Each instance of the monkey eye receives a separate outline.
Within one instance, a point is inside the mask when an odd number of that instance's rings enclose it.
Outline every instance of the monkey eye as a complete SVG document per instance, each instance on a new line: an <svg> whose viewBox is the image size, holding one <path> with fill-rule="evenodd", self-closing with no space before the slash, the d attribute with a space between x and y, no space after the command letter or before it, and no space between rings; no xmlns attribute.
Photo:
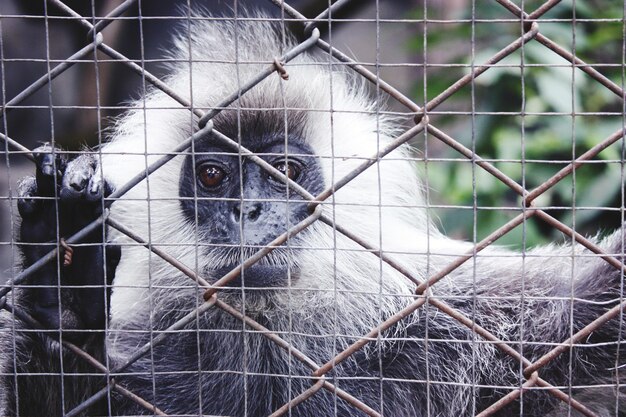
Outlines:
<svg viewBox="0 0 626 417"><path fill-rule="evenodd" d="M290 179L295 181L299 178L301 171L300 167L295 164L290 162L288 163L283 161L272 165L279 171Z"/></svg>
<svg viewBox="0 0 626 417"><path fill-rule="evenodd" d="M201 182L205 187L210 188L214 188L218 186L223 182L226 177L226 172L221 167L214 165L209 164L205 164L200 166L198 170L198 177Z"/></svg>

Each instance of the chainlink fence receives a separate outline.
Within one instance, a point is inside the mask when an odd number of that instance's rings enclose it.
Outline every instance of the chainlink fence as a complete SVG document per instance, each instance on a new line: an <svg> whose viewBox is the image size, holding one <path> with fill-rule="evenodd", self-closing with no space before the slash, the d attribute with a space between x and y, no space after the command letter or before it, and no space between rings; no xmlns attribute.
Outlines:
<svg viewBox="0 0 626 417"><path fill-rule="evenodd" d="M299 10L280 0L269 0L286 19L303 28L305 36L299 45L280 57L268 56L267 61L273 63L210 111L202 111L177 94L162 80L109 45L102 31L125 15L139 0L120 1L106 16L99 18L81 16L61 0L47 0L46 7L60 11L66 25L73 25L91 40L64 61L52 66L34 83L3 104L3 118L10 111L19 111L20 104L80 61L92 60L96 51L134 72L139 77L166 93L199 119L197 132L169 154L147 168L145 172L114 192L104 203L106 208L179 153L188 149L193 141L210 133L217 140L253 161L276 177L282 175L276 169L213 127L212 118L267 77L282 76L287 79L290 60L309 49L318 48L363 77L414 116L414 124L387 146L318 195L311 195L292 181L289 188L310 202L311 214L244 262L243 267L249 267L294 235L316 222L321 222L348 237L415 284L415 299L408 307L382 322L348 348L323 363L316 363L282 337L218 298L221 288L239 275L240 269L233 270L212 284L163 250L152 246L146 236L140 236L121 223L110 218L107 212L75 235L66 237L64 246L78 243L91 231L101 229L104 224L121 232L180 270L205 290L204 303L130 356L131 360L115 369L110 369L70 342L62 341L63 347L93 367L94 371L107 376L108 383L78 407L68 411L67 416L78 415L113 390L157 415L166 415L163 411L124 387L124 376L116 376L165 339L177 337L174 333L210 309L217 308L242 321L247 328L257 331L311 369L311 387L275 411L272 415L285 415L292 408L325 389L369 416L382 415L360 400L358 393L346 392L335 386L327 376L338 364L371 342L406 316L428 305L449 316L476 334L478 338L492 343L520 364L526 381L501 398L494 398L491 406L477 414L483 416L504 410L526 390L537 386L587 417L596 415L593 410L570 396L571 391L552 386L549 374L542 375L542 368L576 344L583 343L589 335L609 320L618 318L626 305L626 301L621 301L537 360L531 361L521 355L517 346L502 340L442 300L427 294L428 287L437 288L437 282L518 226L533 218L541 220L592 251L618 270L623 268L621 260L604 252L594 243L535 203L542 196L611 145L624 140L624 126L619 128L571 159L565 166L533 188L528 188L496 166L496 161L481 157L477 152L434 125L433 116L449 99L464 89L469 88L486 73L498 68L502 61L529 45L538 45L565 60L572 71L585 73L609 94L623 100L624 88L601 73L592 62L586 62L542 32L542 17L560 5L560 1L528 2L535 10L523 11L517 1L497 0L490 7L507 11L509 17L500 21L519 27L519 36L483 61L476 60L465 66L466 73L436 95L420 104L394 87L394 80L383 80L365 64L356 61L321 37L318 26L331 24L333 15L354 1L338 0L317 17L305 16ZM365 241L351 231L349 225L339 224L320 210L319 206L344 185L391 152L420 135L439 142L503 184L519 198L519 214L491 232L481 240L475 239L474 249L424 280L412 275L395 262L393 257L379 250L376 242ZM31 266L15 275L0 290L0 306L27 323L37 322L10 302L10 292L14 287L28 283L32 275L63 252L60 248L49 253ZM6 146L5 153L32 159L31 151L20 143L20 139L0 133ZM479 46L472 42L466 56L475 57ZM426 28L427 17L423 16L412 21ZM471 20L455 22L472 24L480 19L473 15ZM623 22L623 16L615 16L611 22ZM427 11L426 5L413 7ZM16 199L10 190L8 199Z"/></svg>

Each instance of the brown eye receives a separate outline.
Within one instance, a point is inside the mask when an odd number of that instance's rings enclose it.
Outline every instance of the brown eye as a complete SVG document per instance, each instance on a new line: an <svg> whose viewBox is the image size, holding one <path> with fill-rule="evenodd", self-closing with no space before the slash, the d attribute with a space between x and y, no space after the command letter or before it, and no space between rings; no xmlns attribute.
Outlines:
<svg viewBox="0 0 626 417"><path fill-rule="evenodd" d="M300 168L294 164L290 163L281 162L274 165L275 168L290 179L296 181L300 175Z"/></svg>
<svg viewBox="0 0 626 417"><path fill-rule="evenodd" d="M198 176L200 180L203 185L209 188L213 188L219 186L224 180L226 176L225 171L221 168L217 166L213 165L202 165L198 171Z"/></svg>

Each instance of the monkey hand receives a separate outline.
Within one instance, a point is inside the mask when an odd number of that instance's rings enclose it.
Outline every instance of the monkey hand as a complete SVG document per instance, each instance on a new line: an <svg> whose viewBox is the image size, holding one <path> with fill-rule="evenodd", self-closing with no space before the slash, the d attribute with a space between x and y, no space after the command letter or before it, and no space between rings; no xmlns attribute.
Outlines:
<svg viewBox="0 0 626 417"><path fill-rule="evenodd" d="M27 281L28 286L22 291L23 300L21 304L46 328L63 330L63 336L76 342L84 340L89 334L85 331L103 329L105 324L110 287L120 256L120 248L106 244L106 226L97 227L72 248L63 240L95 220L103 211L103 198L112 192L111 188L99 174L96 158L90 154L83 154L69 161L64 153L46 143L33 152L36 164L36 176L22 179L18 187L18 210L22 219L19 234L19 247L23 256L24 269L32 265L49 252L58 248L60 255L36 270Z"/></svg>

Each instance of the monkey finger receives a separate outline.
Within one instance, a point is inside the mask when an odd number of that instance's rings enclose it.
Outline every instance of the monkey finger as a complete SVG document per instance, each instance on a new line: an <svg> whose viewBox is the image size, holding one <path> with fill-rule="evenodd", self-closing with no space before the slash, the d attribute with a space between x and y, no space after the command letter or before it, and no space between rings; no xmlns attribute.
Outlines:
<svg viewBox="0 0 626 417"><path fill-rule="evenodd" d="M94 173L89 182L88 188L85 194L85 196L88 201L99 201L101 198L109 196L113 191L108 181L104 178L101 167L98 164L95 169Z"/></svg>
<svg viewBox="0 0 626 417"><path fill-rule="evenodd" d="M65 170L67 159L66 155L59 149L48 143L46 143L32 151L36 165L37 192L39 196L55 197L56 185L61 179Z"/></svg>
<svg viewBox="0 0 626 417"><path fill-rule="evenodd" d="M92 155L87 154L83 154L68 163L62 180L60 194L62 199L67 200L76 200L86 198L86 194L88 194L90 189L90 183L95 171L96 162Z"/></svg>

